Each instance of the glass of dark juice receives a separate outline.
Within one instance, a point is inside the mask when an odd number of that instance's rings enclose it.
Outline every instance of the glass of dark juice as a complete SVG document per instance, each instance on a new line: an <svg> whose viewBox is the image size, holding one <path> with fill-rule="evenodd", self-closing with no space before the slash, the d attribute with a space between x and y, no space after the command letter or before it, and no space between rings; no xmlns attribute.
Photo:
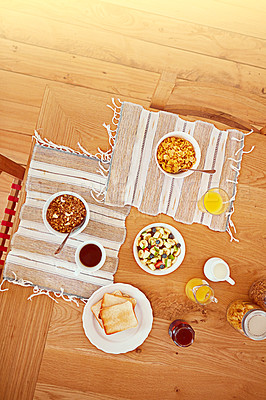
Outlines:
<svg viewBox="0 0 266 400"><path fill-rule="evenodd" d="M195 335L195 333L193 329L186 321L179 319L177 319L170 324L169 329L169 336L171 337L175 344L181 347L187 347L191 345L194 341Z"/></svg>
<svg viewBox="0 0 266 400"><path fill-rule="evenodd" d="M106 253L104 247L98 242L93 240L82 243L77 249L75 255L75 260L77 265L76 274L78 274L82 271L92 272L100 269L103 265L106 259Z"/></svg>

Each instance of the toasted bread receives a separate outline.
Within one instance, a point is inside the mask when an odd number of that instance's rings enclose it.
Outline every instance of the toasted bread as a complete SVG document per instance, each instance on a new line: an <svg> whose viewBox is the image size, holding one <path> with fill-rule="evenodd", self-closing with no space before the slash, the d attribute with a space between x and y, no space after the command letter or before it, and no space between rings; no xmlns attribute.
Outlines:
<svg viewBox="0 0 266 400"><path fill-rule="evenodd" d="M91 307L91 310L96 318L101 327L103 328L103 324L100 317L100 312L102 303L102 299L99 301Z"/></svg>
<svg viewBox="0 0 266 400"><path fill-rule="evenodd" d="M136 316L134 312L132 303L129 301L102 308L100 312L100 316L102 320L105 332L108 335L126 330L130 328L137 327L138 323Z"/></svg>
<svg viewBox="0 0 266 400"><path fill-rule="evenodd" d="M136 301L134 298L121 296L108 293L105 293L103 297L102 304L102 308L111 306L115 304L123 303L127 301L129 301L132 303L133 307L136 305Z"/></svg>
<svg viewBox="0 0 266 400"><path fill-rule="evenodd" d="M122 292L119 290L115 290L115 291L111 293L114 295L116 295L123 296Z"/></svg>

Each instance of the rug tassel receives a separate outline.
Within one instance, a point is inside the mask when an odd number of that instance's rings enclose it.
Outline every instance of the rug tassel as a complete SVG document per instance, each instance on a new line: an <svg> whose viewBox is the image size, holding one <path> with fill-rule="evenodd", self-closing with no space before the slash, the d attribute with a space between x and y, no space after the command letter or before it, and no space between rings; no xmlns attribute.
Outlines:
<svg viewBox="0 0 266 400"><path fill-rule="evenodd" d="M2 289L2 285L5 284L3 283L7 281L7 279L3 279L0 285L0 292L5 292L9 290L8 288L4 289Z"/></svg>

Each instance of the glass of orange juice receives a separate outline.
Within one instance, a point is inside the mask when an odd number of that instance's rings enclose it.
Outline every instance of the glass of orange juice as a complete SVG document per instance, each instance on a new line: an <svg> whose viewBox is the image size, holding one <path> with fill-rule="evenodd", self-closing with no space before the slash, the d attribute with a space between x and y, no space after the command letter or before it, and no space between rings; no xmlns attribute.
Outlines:
<svg viewBox="0 0 266 400"><path fill-rule="evenodd" d="M223 189L219 188L211 188L204 194L198 202L198 207L200 211L214 215L219 215L223 213L228 210L229 204L229 199L228 195Z"/></svg>
<svg viewBox="0 0 266 400"><path fill-rule="evenodd" d="M201 305L205 305L210 303L213 302L217 303L219 301L214 297L214 293L213 289L209 286L208 282L200 278L194 278L190 280L189 280L187 284L186 283L185 291L188 298L197 303Z"/></svg>

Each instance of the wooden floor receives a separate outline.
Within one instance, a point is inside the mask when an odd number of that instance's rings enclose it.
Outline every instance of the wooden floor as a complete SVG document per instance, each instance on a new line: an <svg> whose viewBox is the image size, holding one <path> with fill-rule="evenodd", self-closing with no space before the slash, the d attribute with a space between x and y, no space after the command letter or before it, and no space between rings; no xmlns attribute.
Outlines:
<svg viewBox="0 0 266 400"><path fill-rule="evenodd" d="M236 216L241 244L230 244L229 240L201 226L175 225L185 237L189 249L183 269L160 282L139 271L131 255L132 240L140 228L155 219L132 210L127 221L128 236L121 250L119 267L115 281L134 284L146 293L152 303L155 319L151 335L139 349L126 355L110 356L95 349L85 338L81 325L82 309L62 301L56 304L46 298L37 298L31 303L26 300L32 290L9 285L9 292L0 294L0 341L0 400L59 399L95 400L156 399L265 399L265 344L253 342L243 338L229 327L224 318L226 307L231 300L245 296L252 281L263 274L265 222L263 204L265 196L266 75L266 2L246 0L167 0L163 2L156 0L44 0L0 0L0 152L26 167L44 95L50 93L58 107L76 122L77 133L86 124L87 131L81 138L93 153L99 145L107 149L108 144L103 123L110 123L112 112L105 105L110 103L112 97L134 102L150 108L176 112L185 118L211 120L220 128L234 127L255 132L246 139L247 150L255 143L254 153L244 159L236 205ZM194 308L186 300L182 290L187 279L200 274L204 260L216 254L229 260L239 284L232 288L223 282L217 289L220 306L213 305L206 311ZM199 342L184 352L173 346L166 333L168 324L181 313L196 325ZM2 217L12 179L3 172L0 176L0 213ZM173 222L170 218L159 216L155 221Z"/></svg>

